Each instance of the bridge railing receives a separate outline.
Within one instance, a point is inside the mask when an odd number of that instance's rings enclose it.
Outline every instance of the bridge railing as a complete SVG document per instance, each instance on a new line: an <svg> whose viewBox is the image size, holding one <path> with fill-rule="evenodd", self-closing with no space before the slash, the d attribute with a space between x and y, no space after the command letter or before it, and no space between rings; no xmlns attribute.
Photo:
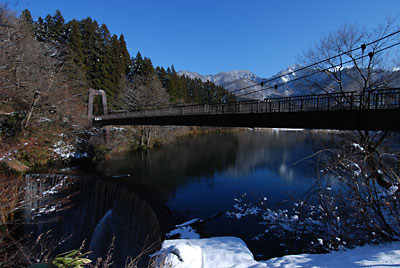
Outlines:
<svg viewBox="0 0 400 268"><path fill-rule="evenodd" d="M296 112L319 111L352 110L385 109L400 109L400 88L393 88L389 89L381 89L367 92L364 94L358 94L354 91L341 93L320 94L286 97L265 99L264 101L254 100L229 103L168 107L137 111L125 113L110 114L99 117L95 117L95 121L98 120L118 118L147 117L174 116L234 114L265 113L277 113Z"/></svg>

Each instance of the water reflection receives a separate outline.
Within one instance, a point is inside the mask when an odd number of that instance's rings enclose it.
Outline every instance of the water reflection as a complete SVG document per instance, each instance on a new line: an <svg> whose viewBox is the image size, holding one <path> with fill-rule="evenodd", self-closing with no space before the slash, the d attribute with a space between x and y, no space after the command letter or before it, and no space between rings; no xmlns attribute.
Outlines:
<svg viewBox="0 0 400 268"><path fill-rule="evenodd" d="M97 172L111 176L117 176L123 174L131 174L131 176L120 180L131 181L139 181L168 193L166 201L169 208L188 217L206 217L214 213L221 213L232 208L234 198L242 193L246 193L254 199L267 196L269 205L276 205L287 199L301 196L311 188L318 169L315 158L307 158L326 144L332 136L328 133L307 131L286 131L258 130L216 134L200 135L183 139L179 143L143 152L135 152L95 168Z"/></svg>
<svg viewBox="0 0 400 268"><path fill-rule="evenodd" d="M96 172L111 176L125 174L129 174L137 180L173 191L186 181L201 177L209 177L218 172L224 172L233 177L243 177L250 174L258 169L270 169L286 180L292 180L295 175L301 173L301 177L311 174L307 160L294 165L295 162L312 154L325 140L329 139L329 134L307 132L275 131L248 131L242 132L202 135L184 139L179 143L148 151L136 152L112 161L106 165L96 166Z"/></svg>
<svg viewBox="0 0 400 268"><path fill-rule="evenodd" d="M309 163L315 159L300 160L311 155L322 146L325 141L329 140L330 135L326 133L315 133L307 131L277 131L266 130L262 131L254 131L201 135L184 139L179 143L148 151L140 152L135 152L112 161L106 165L96 166L96 172L112 176L117 176L123 174L129 174L136 180L173 192L182 187L187 183L202 179L210 179L216 174L224 174L232 178L245 178L258 170L268 170L288 182L315 175L315 165Z"/></svg>
<svg viewBox="0 0 400 268"><path fill-rule="evenodd" d="M264 231L255 219L248 219L235 220L231 218L227 218L224 213L234 208L234 199L243 193L247 193L247 198L255 200L262 197L267 197L266 205L272 208L289 206L289 202L305 196L314 184L313 178L317 176L318 166L315 158L307 158L319 150L325 147L332 137L330 133L306 131L284 131L258 130L216 134L200 135L183 139L178 143L143 152L135 152L94 168L96 172L112 176L127 174L132 176L117 179L121 182L138 181L155 189L160 189L166 193L165 203L175 216L180 217L182 221L196 218L207 219L214 215L223 215L205 223L197 228L203 237L216 236L236 236L242 238L254 252L271 252L270 257L278 254L280 241L268 241L268 246L252 239L257 235Z"/></svg>
<svg viewBox="0 0 400 268"><path fill-rule="evenodd" d="M193 180L204 177L211 176L215 173L224 171L227 167L233 165L237 154L238 141L234 134L225 134L223 135L200 135L193 138L185 138L177 144L169 145L149 151L135 152L117 159L112 160L105 165L100 165L96 167L96 172L110 176L125 174L130 174L134 179L163 189L172 192L184 184Z"/></svg>

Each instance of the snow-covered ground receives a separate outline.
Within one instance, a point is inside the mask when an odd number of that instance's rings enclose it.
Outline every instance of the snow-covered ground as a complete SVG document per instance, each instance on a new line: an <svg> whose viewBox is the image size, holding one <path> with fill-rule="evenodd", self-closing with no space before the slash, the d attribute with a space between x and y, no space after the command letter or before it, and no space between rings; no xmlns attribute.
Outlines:
<svg viewBox="0 0 400 268"><path fill-rule="evenodd" d="M342 268L353 267L357 268L366 267L371 267L375 268L382 267L400 267L400 242L396 242L380 245L371 245L348 250L343 250L326 254L312 254L290 255L259 262L255 261L253 255L241 239L234 237L213 237L215 238L197 239L187 239L167 240L163 242L161 250L156 254L158 262L165 265L161 267L182 268L251 268L274 267L287 268L298 267L329 268L338 267Z"/></svg>

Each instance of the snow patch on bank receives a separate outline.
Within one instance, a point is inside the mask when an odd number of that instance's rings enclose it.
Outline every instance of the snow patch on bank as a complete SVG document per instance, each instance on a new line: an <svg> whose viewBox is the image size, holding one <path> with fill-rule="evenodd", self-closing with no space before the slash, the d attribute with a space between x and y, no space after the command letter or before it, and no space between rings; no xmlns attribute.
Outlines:
<svg viewBox="0 0 400 268"><path fill-rule="evenodd" d="M174 236L177 235L182 239L199 239L200 237L200 235L190 226L181 226L183 227L179 227L166 234L166 237L169 238Z"/></svg>
<svg viewBox="0 0 400 268"><path fill-rule="evenodd" d="M271 267L280 268L299 267L328 268L345 267L349 268L370 267L400 267L400 242L396 242L374 246L370 245L349 250L343 250L326 254L310 254L290 255L259 262L255 261L253 255L241 239L234 237L216 237L204 239L190 239L168 240L163 242L161 250L153 255L158 265L165 264L161 267L182 268L254 268Z"/></svg>
<svg viewBox="0 0 400 268"><path fill-rule="evenodd" d="M348 250L343 250L326 254L310 254L290 255L277 258L274 258L264 262L268 267L284 268L289 267L300 267L331 268L344 267L349 268L372 267L376 268L381 267L400 267L400 242L394 242L394 243L372 246L371 245Z"/></svg>
<svg viewBox="0 0 400 268"><path fill-rule="evenodd" d="M85 152L78 152L74 145L69 144L62 140L58 140L53 146L52 150L56 155L58 157L64 160L70 159L73 158L78 159L87 158L88 156L89 155Z"/></svg>
<svg viewBox="0 0 400 268"><path fill-rule="evenodd" d="M200 236L196 231L195 229L190 226L190 225L198 222L202 222L203 221L198 218L196 218L181 224L174 226L177 228L166 234L167 239L168 238L170 238L176 235L178 235L178 238L185 239L198 239L201 237Z"/></svg>

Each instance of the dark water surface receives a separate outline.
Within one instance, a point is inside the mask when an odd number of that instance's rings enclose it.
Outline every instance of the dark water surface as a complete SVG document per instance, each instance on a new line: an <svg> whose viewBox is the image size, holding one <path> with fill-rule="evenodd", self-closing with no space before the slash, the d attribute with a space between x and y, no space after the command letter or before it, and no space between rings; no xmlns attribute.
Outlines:
<svg viewBox="0 0 400 268"><path fill-rule="evenodd" d="M205 219L213 218L202 224L196 225L196 230L202 237L221 236L236 236L244 239L255 256L266 258L284 254L282 242L275 239L257 241L252 238L266 230L252 217L238 219L225 216L226 212L232 210L235 203L234 199L245 193L248 199L252 200L267 197L267 206L273 208L280 208L291 205L293 201L308 194L312 188L313 182L318 170L317 158L307 158L328 144L333 135L324 132L259 130L217 134L198 135L193 137L186 138L175 144L142 152L134 152L91 169L90 172L103 175L114 176L121 182L128 183L134 181L139 182L163 193L163 201L175 217L176 224L196 218ZM122 179L121 175L131 175Z"/></svg>
<svg viewBox="0 0 400 268"><path fill-rule="evenodd" d="M249 130L216 134L204 134L183 138L177 143L146 151L132 152L95 166L85 165L78 167L73 176L37 174L31 174L27 179L27 189L33 193L27 194L24 233L33 233L34 238L50 229L54 241L68 240L56 248L55 254L78 248L86 238L87 249L93 251L92 255L93 259L106 253L113 236L115 236L115 250L113 254L118 267L124 267L126 257L130 255L134 257L142 251L145 246L154 245L178 224L197 218L205 221L192 226L201 237L226 236L236 236L244 240L257 259L265 259L286 254L284 240L268 234L263 239L255 240L256 236L265 232L265 226L259 224L255 217L243 217L239 219L227 216L227 212L234 211L235 199L245 194L247 199L254 202L265 197L267 206L272 209L280 209L290 207L296 199L306 197L313 188L314 179L318 172L317 158L309 156L330 144L331 139L337 135L323 132L296 131ZM68 204L58 207L52 205L51 200L69 196ZM68 183L73 185L60 190L56 186ZM35 195L45 193L45 198L35 199ZM50 204L45 204L42 200L50 201Z"/></svg>

